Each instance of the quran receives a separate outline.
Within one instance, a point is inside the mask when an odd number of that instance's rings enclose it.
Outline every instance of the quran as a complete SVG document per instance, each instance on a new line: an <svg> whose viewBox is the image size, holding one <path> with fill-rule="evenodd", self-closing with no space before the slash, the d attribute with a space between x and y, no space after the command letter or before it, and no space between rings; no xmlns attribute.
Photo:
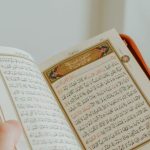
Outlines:
<svg viewBox="0 0 150 150"><path fill-rule="evenodd" d="M37 65L31 55L24 51L8 47L0 47L0 122L14 119L19 121L22 126L23 132L19 142L16 146L16 150L136 150L150 150L150 78L149 74L145 72L135 57L130 51L127 44L121 39L119 34L113 29L97 36L71 49L50 58L41 64Z"/></svg>

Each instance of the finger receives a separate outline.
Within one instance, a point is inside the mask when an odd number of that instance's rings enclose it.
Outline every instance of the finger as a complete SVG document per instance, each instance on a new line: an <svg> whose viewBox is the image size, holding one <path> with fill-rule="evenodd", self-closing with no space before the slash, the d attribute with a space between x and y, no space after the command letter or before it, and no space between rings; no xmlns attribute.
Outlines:
<svg viewBox="0 0 150 150"><path fill-rule="evenodd" d="M0 126L0 146L1 150L14 150L14 148L16 144L17 143L21 133L21 128L20 124L16 121L15 121L11 120L13 121L8 121L4 123L1 123Z"/></svg>

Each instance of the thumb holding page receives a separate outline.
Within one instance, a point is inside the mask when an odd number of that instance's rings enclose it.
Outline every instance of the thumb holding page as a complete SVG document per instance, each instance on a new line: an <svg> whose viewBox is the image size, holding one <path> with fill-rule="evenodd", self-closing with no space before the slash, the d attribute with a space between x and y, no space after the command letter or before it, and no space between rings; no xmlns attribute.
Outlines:
<svg viewBox="0 0 150 150"><path fill-rule="evenodd" d="M0 150L14 150L15 148L15 146L17 143L21 133L21 128L20 124L16 121L10 120L12 121L8 121L4 123L0 123Z"/></svg>

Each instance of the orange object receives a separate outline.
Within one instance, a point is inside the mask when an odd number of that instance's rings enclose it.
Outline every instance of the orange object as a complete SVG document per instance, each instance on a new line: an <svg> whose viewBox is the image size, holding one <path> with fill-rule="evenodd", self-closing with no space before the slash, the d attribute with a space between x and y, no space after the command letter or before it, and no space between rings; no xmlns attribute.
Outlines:
<svg viewBox="0 0 150 150"><path fill-rule="evenodd" d="M137 61L145 73L150 80L150 67L149 69L143 58L137 46L133 40L134 39L131 39L128 35L122 34L120 34L120 35L123 41L124 40L126 42L127 46Z"/></svg>

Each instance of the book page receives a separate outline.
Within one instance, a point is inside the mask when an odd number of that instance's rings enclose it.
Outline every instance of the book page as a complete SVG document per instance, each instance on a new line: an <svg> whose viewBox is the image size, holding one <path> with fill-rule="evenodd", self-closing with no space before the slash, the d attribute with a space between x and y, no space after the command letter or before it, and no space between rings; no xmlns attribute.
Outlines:
<svg viewBox="0 0 150 150"><path fill-rule="evenodd" d="M51 88L67 114L70 121L85 148L88 150L129 150L133 149L148 150L150 145L150 92L149 94L150 86L150 82L148 78L144 73L128 49L120 38L116 31L112 30L97 37L80 46L77 47L78 52L72 56L67 56L68 51L63 55L55 57L55 61L51 60L52 63L46 63L42 66L52 66L43 72Z"/></svg>
<svg viewBox="0 0 150 150"><path fill-rule="evenodd" d="M22 125L23 131L23 135L20 141L17 146L17 150L50 150L48 149L55 150L80 150L81 148L77 142L63 114L57 104L43 77L31 56L24 52L23 51L10 48L0 47L0 82L1 82L0 86L1 94L0 92L1 97L0 102L0 113L1 121L3 121L11 119L15 119L20 121Z"/></svg>

